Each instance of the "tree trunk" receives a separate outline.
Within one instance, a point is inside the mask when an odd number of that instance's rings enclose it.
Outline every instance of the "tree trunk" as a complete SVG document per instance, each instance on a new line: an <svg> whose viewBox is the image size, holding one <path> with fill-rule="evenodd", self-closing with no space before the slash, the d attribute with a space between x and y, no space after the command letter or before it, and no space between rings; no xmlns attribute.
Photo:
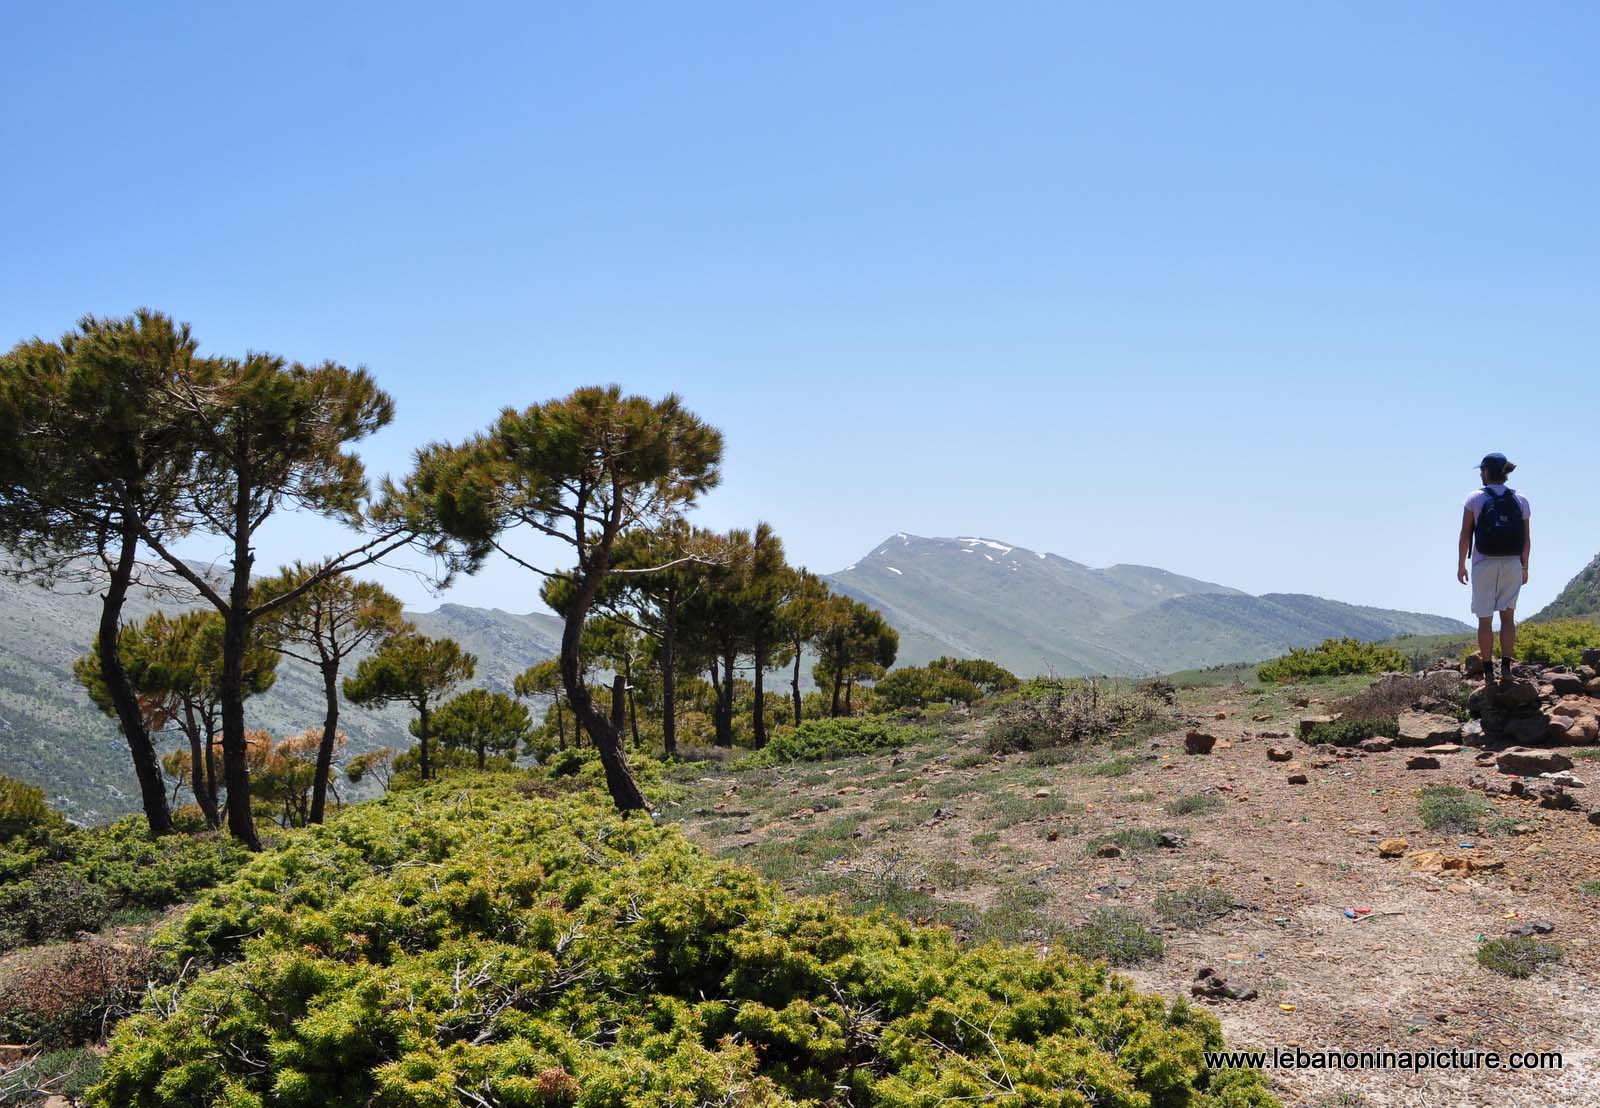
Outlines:
<svg viewBox="0 0 1600 1108"><path fill-rule="evenodd" d="M802 721L802 699L800 689L801 661L801 643L797 641L794 645L794 651L793 672L791 685L794 715L793 724L797 727Z"/></svg>
<svg viewBox="0 0 1600 1108"><path fill-rule="evenodd" d="M97 645L97 651L102 677L128 744L149 828L153 835L169 834L174 830L158 755L150 738L138 700L120 660L119 647L120 615L133 576L137 551L137 531L124 526L118 560L111 572L106 591L103 595Z"/></svg>
<svg viewBox="0 0 1600 1108"><path fill-rule="evenodd" d="M762 749L767 743L767 735L765 723L764 686L764 672L766 661L766 647L758 644L755 650L753 686L754 698L753 727L753 742L756 749Z"/></svg>
<svg viewBox="0 0 1600 1108"><path fill-rule="evenodd" d="M624 658L624 676L626 687L629 717L632 740L637 749L640 744L636 699L634 685L631 679L631 661Z"/></svg>
<svg viewBox="0 0 1600 1108"><path fill-rule="evenodd" d="M719 747L732 749L733 743L734 657L730 652L721 658L722 672L715 722L716 726L716 742ZM714 669L718 663L713 662Z"/></svg>
<svg viewBox="0 0 1600 1108"><path fill-rule="evenodd" d="M837 717L841 715L841 692L843 680L843 671L842 666L835 670L833 677L831 708L830 713L831 717Z"/></svg>
<svg viewBox="0 0 1600 1108"><path fill-rule="evenodd" d="M610 794L616 807L623 812L646 809L646 802L629 768L620 731L612 727L609 719L595 707L589 691L583 681L579 663L579 650L582 628L605 568L604 561L582 576L566 617L561 646L560 665L563 682L576 717L589 732L600 755Z"/></svg>
<svg viewBox="0 0 1600 1108"><path fill-rule="evenodd" d="M338 659L329 657L322 660L320 667L323 679L325 699L325 715L324 726L318 750L309 817L309 823L321 824L324 820L327 784L331 769L331 761L336 739L339 716L338 687Z"/></svg>
<svg viewBox="0 0 1600 1108"><path fill-rule="evenodd" d="M480 772L486 768L486 744L479 742L476 747L477 759L477 767Z"/></svg>
<svg viewBox="0 0 1600 1108"><path fill-rule="evenodd" d="M205 706L201 714L201 722L205 732L206 784L209 796L209 810L217 814L219 822L215 826L220 827L221 812L219 807L218 770L216 761L217 743L217 725L215 705Z"/></svg>
<svg viewBox="0 0 1600 1108"><path fill-rule="evenodd" d="M853 678L846 682L845 689L845 715L853 715L853 706L852 699L854 680Z"/></svg>
<svg viewBox="0 0 1600 1108"><path fill-rule="evenodd" d="M566 747L564 724L564 710L560 696L557 692L553 697L558 733L558 749L564 751Z"/></svg>
<svg viewBox="0 0 1600 1108"><path fill-rule="evenodd" d="M419 716L419 769L421 780L426 781L431 778L431 765L429 753L429 726L430 716L427 698L424 694L419 700L417 705Z"/></svg>
<svg viewBox="0 0 1600 1108"><path fill-rule="evenodd" d="M208 826L215 830L220 824L215 803L215 789L207 780L210 771L209 758L210 736L206 735L202 741L200 720L196 718L192 701L184 699L184 730L190 742L192 767L192 787L197 803L206 818Z"/></svg>
<svg viewBox="0 0 1600 1108"><path fill-rule="evenodd" d="M613 678L611 693L611 723L620 736L623 732L625 726L627 681L623 674L616 674Z"/></svg>
<svg viewBox="0 0 1600 1108"><path fill-rule="evenodd" d="M251 803L243 701L243 664L249 633L246 608L249 599L236 586L233 600L224 618L223 665L218 689L222 715L224 780L228 795L228 824L231 835L253 851L260 851L262 847L254 823ZM248 582L248 567L241 576Z"/></svg>
<svg viewBox="0 0 1600 1108"><path fill-rule="evenodd" d="M675 709L676 690L675 681L675 634L676 598L675 593L669 598L662 631L661 648L659 659L662 679L663 712L662 721L663 729L664 757L671 759L677 756Z"/></svg>

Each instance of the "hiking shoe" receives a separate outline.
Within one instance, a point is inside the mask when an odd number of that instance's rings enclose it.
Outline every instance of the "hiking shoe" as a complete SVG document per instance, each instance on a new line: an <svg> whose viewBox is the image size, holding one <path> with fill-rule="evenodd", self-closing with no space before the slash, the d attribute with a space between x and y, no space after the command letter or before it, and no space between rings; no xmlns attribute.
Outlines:
<svg viewBox="0 0 1600 1108"><path fill-rule="evenodd" d="M1512 671L1514 663L1514 659L1502 657L1501 662L1501 677L1507 680L1511 679L1513 675Z"/></svg>

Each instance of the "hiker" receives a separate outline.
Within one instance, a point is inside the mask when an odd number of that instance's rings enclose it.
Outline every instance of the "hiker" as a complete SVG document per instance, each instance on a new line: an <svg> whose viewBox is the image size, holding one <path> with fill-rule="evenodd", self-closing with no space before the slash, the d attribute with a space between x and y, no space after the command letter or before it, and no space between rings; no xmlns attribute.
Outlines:
<svg viewBox="0 0 1600 1108"><path fill-rule="evenodd" d="M1482 487L1466 499L1459 539L1458 581L1469 583L1468 558L1472 561L1470 577L1473 614L1478 617L1478 643L1486 680L1493 683L1493 616L1500 613L1501 677L1510 678L1515 655L1515 605L1521 586L1528 581L1528 564L1531 547L1529 501L1504 483L1515 467L1501 452L1487 454L1479 464Z"/></svg>

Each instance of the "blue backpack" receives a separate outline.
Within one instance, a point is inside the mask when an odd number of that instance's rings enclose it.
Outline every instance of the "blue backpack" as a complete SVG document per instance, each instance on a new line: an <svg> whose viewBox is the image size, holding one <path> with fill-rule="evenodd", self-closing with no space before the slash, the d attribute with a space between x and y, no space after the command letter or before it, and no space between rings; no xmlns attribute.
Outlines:
<svg viewBox="0 0 1600 1108"><path fill-rule="evenodd" d="M1479 552L1489 557L1520 556L1526 540L1526 523L1514 490L1507 488L1504 493L1497 494L1486 486L1484 490L1488 497L1479 514L1474 531L1474 545Z"/></svg>

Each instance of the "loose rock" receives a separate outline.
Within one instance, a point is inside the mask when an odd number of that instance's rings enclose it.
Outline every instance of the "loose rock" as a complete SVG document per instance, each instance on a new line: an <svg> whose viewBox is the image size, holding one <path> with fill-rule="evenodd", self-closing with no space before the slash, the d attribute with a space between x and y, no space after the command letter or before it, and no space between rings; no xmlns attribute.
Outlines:
<svg viewBox="0 0 1600 1108"><path fill-rule="evenodd" d="M1406 770L1428 770L1441 768L1438 758L1428 755L1415 755L1408 758L1406 762Z"/></svg>
<svg viewBox="0 0 1600 1108"><path fill-rule="evenodd" d="M1379 737L1374 737L1363 740L1358 744L1360 749L1370 753L1376 753L1387 752L1393 749L1393 743L1390 739Z"/></svg>
<svg viewBox="0 0 1600 1108"><path fill-rule="evenodd" d="M1402 857L1409 848L1409 841L1402 837L1393 837L1384 839L1378 843L1378 850L1380 857L1387 858Z"/></svg>
<svg viewBox="0 0 1600 1108"><path fill-rule="evenodd" d="M1398 723L1396 745L1403 746L1423 747L1443 743L1453 743L1461 739L1461 725L1459 721L1447 716L1410 711L1400 713Z"/></svg>
<svg viewBox="0 0 1600 1108"><path fill-rule="evenodd" d="M1286 762L1292 759L1292 751L1278 747L1269 747L1266 753L1269 761L1278 762Z"/></svg>
<svg viewBox="0 0 1600 1108"><path fill-rule="evenodd" d="M1308 778L1306 774L1302 773L1295 773L1288 776L1287 783L1295 785L1303 785L1308 783Z"/></svg>
<svg viewBox="0 0 1600 1108"><path fill-rule="evenodd" d="M1530 776L1571 769L1574 765L1571 759L1557 751L1533 749L1517 746L1500 752L1495 762L1502 773Z"/></svg>
<svg viewBox="0 0 1600 1108"><path fill-rule="evenodd" d="M1216 742L1215 736L1199 731L1189 731L1185 738L1185 748L1187 753L1193 755L1210 754Z"/></svg>

